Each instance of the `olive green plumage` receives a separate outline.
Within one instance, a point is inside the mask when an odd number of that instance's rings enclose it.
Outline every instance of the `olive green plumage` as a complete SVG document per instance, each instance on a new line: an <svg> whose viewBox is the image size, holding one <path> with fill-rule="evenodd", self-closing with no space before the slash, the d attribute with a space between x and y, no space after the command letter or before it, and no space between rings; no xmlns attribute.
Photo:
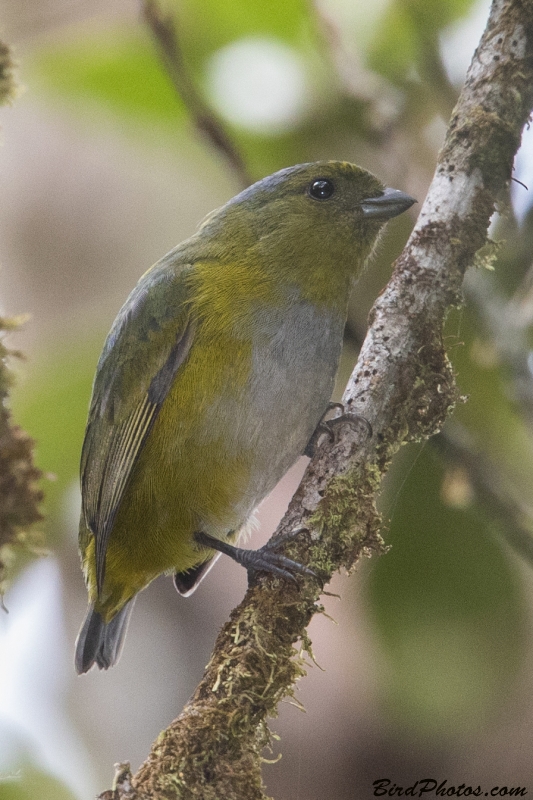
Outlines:
<svg viewBox="0 0 533 800"><path fill-rule="evenodd" d="M288 168L258 182L209 215L194 236L182 243L144 274L119 313L108 336L97 369L81 461L82 509L80 525L80 551L89 594L89 612L77 642L76 667L82 673L96 663L105 669L117 660L134 596L162 572L176 572L179 591L191 590L215 550L199 547L193 536L200 532L220 540L234 541L254 510L303 451L324 412L332 390L340 353L350 289L387 218L402 212L414 201L399 192L386 190L374 176L345 162L321 162Z"/></svg>

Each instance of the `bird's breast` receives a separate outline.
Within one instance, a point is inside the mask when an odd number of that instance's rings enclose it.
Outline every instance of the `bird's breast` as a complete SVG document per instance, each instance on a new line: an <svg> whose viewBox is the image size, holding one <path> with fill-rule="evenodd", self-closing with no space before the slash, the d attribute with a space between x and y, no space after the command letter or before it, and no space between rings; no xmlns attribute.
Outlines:
<svg viewBox="0 0 533 800"><path fill-rule="evenodd" d="M245 440L254 453L249 481L249 495L255 495L258 502L270 491L302 453L325 410L332 393L342 346L344 320L341 314L334 315L306 302L298 302L278 313L257 314L252 340L250 375L237 438Z"/></svg>

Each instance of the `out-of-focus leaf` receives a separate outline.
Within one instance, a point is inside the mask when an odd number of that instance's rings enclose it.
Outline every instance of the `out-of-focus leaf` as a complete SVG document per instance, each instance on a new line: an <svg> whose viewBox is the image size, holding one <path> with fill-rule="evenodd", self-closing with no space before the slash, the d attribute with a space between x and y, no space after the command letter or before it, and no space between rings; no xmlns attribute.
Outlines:
<svg viewBox="0 0 533 800"><path fill-rule="evenodd" d="M173 9L179 24L180 36L190 58L198 65L209 54L228 43L242 37L267 35L293 43L298 42L308 22L309 12L307 4L302 0L270 0L270 2L249 2L242 0L175 0L166 6Z"/></svg>
<svg viewBox="0 0 533 800"><path fill-rule="evenodd" d="M47 774L32 770L20 772L17 776L0 779L0 796L1 800L46 800L75 800L74 795L62 784L58 780Z"/></svg>
<svg viewBox="0 0 533 800"><path fill-rule="evenodd" d="M386 696L400 723L423 733L450 736L468 732L483 723L511 688L525 649L526 623L524 605L517 578L502 547L484 520L477 514L444 505L441 500L442 470L426 446L417 459L394 507L387 541L393 545L390 552L378 560L370 576L371 606L386 656L387 666L385 680Z"/></svg>
<svg viewBox="0 0 533 800"><path fill-rule="evenodd" d="M412 469L393 512L389 540L393 550L378 562L371 578L371 592L379 628L388 658L387 696L400 718L422 731L457 733L480 724L511 687L524 651L525 622L517 576L494 530L476 505L467 511L448 507L441 501L442 471L426 446ZM474 440L519 488L525 504L533 501L529 477L533 470L533 447L523 423L510 401L501 365L489 341L480 336L479 322L471 309L465 308L451 315L447 323L445 341L456 372L460 391L469 397L466 403L458 405L454 416L467 427Z"/></svg>
<svg viewBox="0 0 533 800"><path fill-rule="evenodd" d="M474 0L451 0L444 2L440 0L394 0L387 7L375 32L368 54L370 66L393 81L403 83L414 66L418 66L417 61L422 47L433 41L437 47L438 35L442 29L466 15L474 4Z"/></svg>
<svg viewBox="0 0 533 800"><path fill-rule="evenodd" d="M129 29L122 26L105 31L92 31L80 30L79 36L70 38L63 43L43 48L35 60L29 64L30 76L54 91L74 99L80 104L88 101L96 101L112 109L117 113L133 117L140 122L153 122L175 125L177 120L183 119L185 112L182 104L157 60L154 50L146 32L139 28Z"/></svg>
<svg viewBox="0 0 533 800"><path fill-rule="evenodd" d="M419 28L427 32L436 32L465 16L475 4L478 0L447 0L444 3L438 0L395 0L395 5L402 7L416 20Z"/></svg>
<svg viewBox="0 0 533 800"><path fill-rule="evenodd" d="M85 95L111 105L118 111L134 112L137 117L176 123L176 117L183 115L183 109L159 61L155 45L151 40L149 32L140 19L137 27L117 26L105 30L80 28L79 35L69 37L68 43L54 42L54 46L44 46L33 66L53 89L81 99ZM189 0L183 3L167 3L166 7L175 14L180 46L185 54L187 67L201 80L206 59L217 49L244 36L269 36L295 43L309 18L304 0L274 0L268 3L248 3L243 0Z"/></svg>
<svg viewBox="0 0 533 800"><path fill-rule="evenodd" d="M369 62L372 68L391 79L402 79L415 62L417 49L416 44L415 28L410 14L396 2L389 9L369 49Z"/></svg>
<svg viewBox="0 0 533 800"><path fill-rule="evenodd" d="M461 392L468 396L468 401L455 409L455 416L469 431L478 445L506 472L523 494L524 503L533 503L533 488L530 477L533 472L533 444L518 410L509 402L510 396L504 371L488 338L480 337L480 325L472 309L466 308L450 316L446 329L448 334L446 340Z"/></svg>

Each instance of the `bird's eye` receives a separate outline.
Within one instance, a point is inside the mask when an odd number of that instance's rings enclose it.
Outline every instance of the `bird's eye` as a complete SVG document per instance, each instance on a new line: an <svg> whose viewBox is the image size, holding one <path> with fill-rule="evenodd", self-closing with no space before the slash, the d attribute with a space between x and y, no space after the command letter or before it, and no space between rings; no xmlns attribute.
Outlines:
<svg viewBox="0 0 533 800"><path fill-rule="evenodd" d="M327 200L332 196L335 190L334 184L329 179L316 179L311 184L309 188L309 193L312 198L319 200Z"/></svg>

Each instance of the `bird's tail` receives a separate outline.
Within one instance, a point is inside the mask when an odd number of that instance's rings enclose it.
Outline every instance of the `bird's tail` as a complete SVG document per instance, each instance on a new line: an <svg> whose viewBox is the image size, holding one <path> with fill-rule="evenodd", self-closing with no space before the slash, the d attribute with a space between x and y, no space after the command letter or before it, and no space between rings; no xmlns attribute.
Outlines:
<svg viewBox="0 0 533 800"><path fill-rule="evenodd" d="M99 612L95 611L93 605L89 606L86 617L76 641L75 667L78 674L86 673L95 663L101 669L107 669L118 661L127 629L134 602L134 597L113 617L110 622L106 623Z"/></svg>

